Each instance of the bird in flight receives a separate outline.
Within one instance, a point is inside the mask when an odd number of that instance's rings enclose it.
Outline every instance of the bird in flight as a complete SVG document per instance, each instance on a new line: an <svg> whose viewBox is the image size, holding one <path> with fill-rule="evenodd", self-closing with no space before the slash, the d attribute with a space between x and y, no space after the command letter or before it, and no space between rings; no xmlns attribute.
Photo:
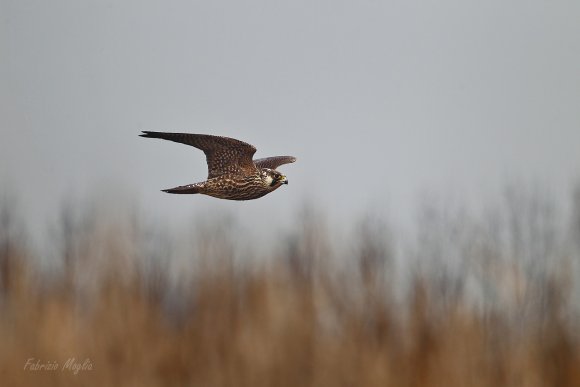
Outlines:
<svg viewBox="0 0 580 387"><path fill-rule="evenodd" d="M235 200L249 200L259 198L277 189L283 184L288 184L287 177L275 169L281 165L295 162L297 158L290 156L277 156L253 160L253 156L256 151L255 147L250 144L232 138L202 134L156 132L144 130L140 137L164 139L192 146L201 150L205 153L208 167L208 176L206 181L163 190L163 192L178 194L203 194L222 199Z"/></svg>

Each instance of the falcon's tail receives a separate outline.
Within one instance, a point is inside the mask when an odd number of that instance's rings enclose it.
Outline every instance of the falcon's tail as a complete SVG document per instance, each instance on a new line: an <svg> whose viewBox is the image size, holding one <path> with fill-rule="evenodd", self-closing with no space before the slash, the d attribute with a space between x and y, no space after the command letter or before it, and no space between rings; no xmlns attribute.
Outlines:
<svg viewBox="0 0 580 387"><path fill-rule="evenodd" d="M190 184L188 185L180 186L168 189L161 190L163 191L163 192L175 194L194 194L201 193L201 187L197 184Z"/></svg>

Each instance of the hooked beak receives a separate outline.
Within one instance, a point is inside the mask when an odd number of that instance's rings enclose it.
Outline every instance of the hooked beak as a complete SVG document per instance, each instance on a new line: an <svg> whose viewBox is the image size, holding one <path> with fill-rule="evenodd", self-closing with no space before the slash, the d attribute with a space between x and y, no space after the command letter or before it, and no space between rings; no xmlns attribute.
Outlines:
<svg viewBox="0 0 580 387"><path fill-rule="evenodd" d="M279 180L281 184L286 184L287 186L288 182L288 178L287 180L286 176L282 176L280 180Z"/></svg>

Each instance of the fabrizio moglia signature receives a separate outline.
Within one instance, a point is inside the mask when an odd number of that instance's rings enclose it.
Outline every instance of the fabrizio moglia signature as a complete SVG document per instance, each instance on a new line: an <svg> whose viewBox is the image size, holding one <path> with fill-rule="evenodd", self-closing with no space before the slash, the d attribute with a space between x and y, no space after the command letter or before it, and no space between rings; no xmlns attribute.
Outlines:
<svg viewBox="0 0 580 387"><path fill-rule="evenodd" d="M41 361L40 359L32 358L28 358L25 363L23 369L26 371L31 371L35 372L40 371L68 371L76 375L81 371L93 371L93 364L89 358L83 359L77 359L73 357L70 357L62 364L56 361Z"/></svg>

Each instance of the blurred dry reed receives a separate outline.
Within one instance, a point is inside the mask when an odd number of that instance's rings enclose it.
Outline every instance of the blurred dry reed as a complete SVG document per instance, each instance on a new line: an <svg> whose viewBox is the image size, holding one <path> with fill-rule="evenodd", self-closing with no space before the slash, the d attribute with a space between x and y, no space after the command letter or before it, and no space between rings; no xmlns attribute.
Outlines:
<svg viewBox="0 0 580 387"><path fill-rule="evenodd" d="M190 267L191 275L172 275L166 266L172 246L163 236L141 227L136 215L114 223L100 221L94 212L64 208L58 238L58 270L41 270L25 242L12 207L5 203L0 210L0 385L13 386L295 386L580 386L580 349L578 345L577 292L578 255L580 235L580 191L575 195L572 222L562 231L556 226L558 216L549 200L509 189L503 204L477 221L461 213L428 206L422 211L417 238L402 254L408 264L398 264L392 235L386 222L370 214L355 225L346 252L332 249L332 235L321 216L305 208L294 231L267 261L239 264L239 250L225 221L196 231L193 245L185 249L195 262ZM80 361L89 359L93 369L75 373L60 369L71 356ZM60 367L55 371L23 369L28 359L57 363Z"/></svg>

